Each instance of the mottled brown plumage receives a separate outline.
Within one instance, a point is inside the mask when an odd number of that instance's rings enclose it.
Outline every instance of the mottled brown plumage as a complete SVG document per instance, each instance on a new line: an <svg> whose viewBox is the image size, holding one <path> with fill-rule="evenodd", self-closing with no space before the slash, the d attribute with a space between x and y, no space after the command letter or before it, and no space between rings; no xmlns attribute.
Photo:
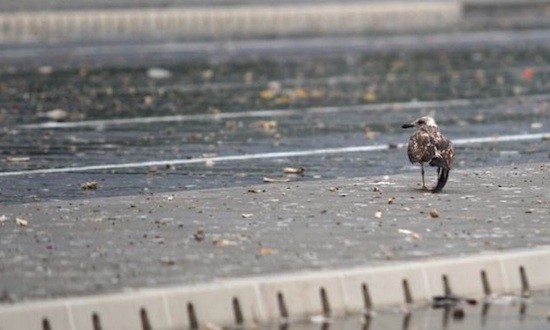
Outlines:
<svg viewBox="0 0 550 330"><path fill-rule="evenodd" d="M422 180L423 188L427 189L425 185L424 176L424 163L428 163L432 166L438 166L438 180L437 184L431 191L436 193L441 191L447 182L449 172L452 167L455 153L452 142L444 135L440 131L434 119L430 117L423 117L416 120L410 124L404 124L402 128L417 127L417 131L411 135L408 145L407 150L409 160L413 163L419 163L421 167Z"/></svg>

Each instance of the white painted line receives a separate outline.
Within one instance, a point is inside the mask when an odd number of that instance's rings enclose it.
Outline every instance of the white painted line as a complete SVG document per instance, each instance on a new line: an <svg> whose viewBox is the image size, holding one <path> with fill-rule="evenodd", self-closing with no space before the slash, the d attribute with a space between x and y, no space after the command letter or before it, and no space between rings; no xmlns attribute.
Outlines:
<svg viewBox="0 0 550 330"><path fill-rule="evenodd" d="M301 109L290 109L256 110L224 113L210 114L203 114L159 116L98 120L93 120L73 122L50 122L35 124L22 125L18 128L27 129L50 129L73 128L93 128L113 126L160 123L167 122L200 121L227 119L250 118L280 117L296 115L311 114L321 114L354 111L364 112L375 111L384 111L390 109L397 109L408 110L448 106L464 106L472 104L473 100L463 99L454 99L456 100L434 101L424 101L385 103L366 105L334 107L316 107Z"/></svg>
<svg viewBox="0 0 550 330"><path fill-rule="evenodd" d="M222 113L201 114L158 116L113 119L80 121L70 122L49 122L34 124L19 125L20 129L60 129L83 128L102 128L112 126L116 126L173 122L196 121L204 121L228 119L251 118L282 117L286 117L295 115L314 114L322 114L346 112L374 112L385 111L393 109L406 110L414 110L426 108L464 106L475 104L484 104L489 102L502 101L518 100L517 97L506 97L502 98L491 98L483 100L459 99L436 101L424 101L396 102L349 106L314 107L299 109L288 109L256 110ZM530 95L518 99L536 102L537 101L546 101L550 99L549 95Z"/></svg>
<svg viewBox="0 0 550 330"><path fill-rule="evenodd" d="M479 144L485 143L504 142L523 141L530 140L545 139L550 138L550 132L543 132L545 133L526 134L514 135L492 136L487 137L471 138L457 139L452 142L456 145Z"/></svg>
<svg viewBox="0 0 550 330"><path fill-rule="evenodd" d="M393 148L399 149L404 148L407 144L400 143L395 146L383 145L374 145L319 149L251 154L224 156L205 158L177 159L115 164L94 165L75 167L53 168L5 172L0 172L0 177L40 174L46 174L93 171L143 167L156 166L177 165L181 165L203 163L208 160L215 162L240 161L258 159L281 158L347 153L381 151ZM545 138L550 138L550 131L545 133L512 135L483 137L477 138L467 138L454 140L455 145L508 142L516 141L535 140L539 140Z"/></svg>

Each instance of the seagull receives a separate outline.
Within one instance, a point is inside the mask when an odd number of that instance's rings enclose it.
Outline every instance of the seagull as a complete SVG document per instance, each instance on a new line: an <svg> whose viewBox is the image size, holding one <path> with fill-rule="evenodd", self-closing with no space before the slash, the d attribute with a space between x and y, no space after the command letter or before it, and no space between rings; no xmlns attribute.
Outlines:
<svg viewBox="0 0 550 330"><path fill-rule="evenodd" d="M446 184L450 170L451 170L455 153L452 142L444 135L440 131L434 119L428 116L424 116L415 120L411 123L402 125L402 128L408 128L415 127L419 129L411 135L407 149L408 157L411 163L420 163L421 167L422 181L422 189L429 190L425 184L424 162L437 167L438 179L436 186L431 190L434 194L440 192Z"/></svg>

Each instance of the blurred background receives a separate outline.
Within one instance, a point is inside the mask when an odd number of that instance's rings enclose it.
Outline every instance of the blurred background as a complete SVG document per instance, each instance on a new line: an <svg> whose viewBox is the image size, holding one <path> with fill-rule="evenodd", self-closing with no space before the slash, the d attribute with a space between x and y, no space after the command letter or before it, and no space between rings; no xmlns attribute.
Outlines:
<svg viewBox="0 0 550 330"><path fill-rule="evenodd" d="M457 168L549 161L550 1L476 0L385 1L329 0L272 1L252 0L73 0L21 0L0 2L0 201L10 203L103 196L129 195L263 183L265 177L288 181L389 174L419 170L408 163L403 146L409 135L399 127L422 115L433 115L444 132L457 142ZM305 168L300 174L283 172L284 167Z"/></svg>

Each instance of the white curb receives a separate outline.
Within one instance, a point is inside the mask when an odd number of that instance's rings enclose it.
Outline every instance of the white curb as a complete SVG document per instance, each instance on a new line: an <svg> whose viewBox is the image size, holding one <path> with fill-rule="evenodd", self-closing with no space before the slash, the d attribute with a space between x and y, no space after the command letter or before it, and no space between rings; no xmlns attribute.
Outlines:
<svg viewBox="0 0 550 330"><path fill-rule="evenodd" d="M329 3L319 4L234 6L157 8L147 9L94 10L0 13L0 43L50 42L61 41L91 41L161 39L225 39L234 37L245 38L264 36L286 36L302 34L317 34L374 31L400 31L434 29L456 25L462 19L462 5L457 1L422 1L414 2Z"/></svg>
<svg viewBox="0 0 550 330"><path fill-rule="evenodd" d="M137 290L133 292L18 304L0 307L0 329L5 330L27 329L32 330L88 329L92 330L125 329L198 329L208 323L223 326L248 325L304 318L318 315L327 317L362 313L391 305L428 304L434 296L448 293L475 298L491 295L506 294L526 295L531 292L550 288L550 247L543 247L532 250L491 253L473 256L444 258L433 260L395 263L381 266L246 278L192 286Z"/></svg>

